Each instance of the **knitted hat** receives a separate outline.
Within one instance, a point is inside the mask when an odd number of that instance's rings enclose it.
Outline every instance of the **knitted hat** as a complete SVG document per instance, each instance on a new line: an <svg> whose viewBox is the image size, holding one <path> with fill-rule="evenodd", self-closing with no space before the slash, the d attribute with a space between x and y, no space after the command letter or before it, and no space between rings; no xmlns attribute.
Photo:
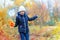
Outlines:
<svg viewBox="0 0 60 40"><path fill-rule="evenodd" d="M18 11L26 11L25 7L24 6L20 6Z"/></svg>

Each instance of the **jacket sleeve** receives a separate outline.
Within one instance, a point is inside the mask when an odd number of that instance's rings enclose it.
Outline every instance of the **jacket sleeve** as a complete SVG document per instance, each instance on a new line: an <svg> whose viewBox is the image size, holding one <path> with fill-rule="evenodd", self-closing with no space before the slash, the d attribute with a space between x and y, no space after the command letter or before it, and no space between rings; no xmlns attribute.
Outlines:
<svg viewBox="0 0 60 40"><path fill-rule="evenodd" d="M34 16L31 18L28 17L28 21L32 21L36 19L37 17L38 16Z"/></svg>
<svg viewBox="0 0 60 40"><path fill-rule="evenodd" d="M17 27L18 23L18 17L16 17L16 18L15 26L13 27Z"/></svg>

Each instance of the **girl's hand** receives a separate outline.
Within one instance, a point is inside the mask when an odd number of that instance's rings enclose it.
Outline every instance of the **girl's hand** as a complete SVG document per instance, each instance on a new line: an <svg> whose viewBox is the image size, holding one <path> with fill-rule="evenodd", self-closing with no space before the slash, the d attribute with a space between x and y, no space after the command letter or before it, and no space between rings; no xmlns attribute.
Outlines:
<svg viewBox="0 0 60 40"><path fill-rule="evenodd" d="M38 15L37 14L33 15L36 16L38 19Z"/></svg>

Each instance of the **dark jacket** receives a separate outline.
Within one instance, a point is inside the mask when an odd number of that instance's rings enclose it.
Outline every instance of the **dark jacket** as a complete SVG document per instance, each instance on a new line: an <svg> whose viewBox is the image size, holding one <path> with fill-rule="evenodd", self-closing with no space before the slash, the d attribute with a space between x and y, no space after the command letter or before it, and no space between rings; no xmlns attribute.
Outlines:
<svg viewBox="0 0 60 40"><path fill-rule="evenodd" d="M16 13L19 15L16 16L16 20L15 27L18 26L18 31L21 32L25 32L23 33L29 32L28 23L28 21L31 21L36 19L38 17L36 16L35 16L31 18L30 19L25 12L24 15L20 15L20 12Z"/></svg>

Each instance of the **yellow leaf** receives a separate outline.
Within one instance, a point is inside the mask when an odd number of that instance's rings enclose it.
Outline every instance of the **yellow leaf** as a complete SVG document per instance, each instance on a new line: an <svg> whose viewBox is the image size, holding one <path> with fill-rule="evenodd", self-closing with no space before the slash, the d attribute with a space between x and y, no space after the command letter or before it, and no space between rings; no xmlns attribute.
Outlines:
<svg viewBox="0 0 60 40"><path fill-rule="evenodd" d="M24 3L24 0L15 0L15 3L14 4L18 6L20 6L23 1Z"/></svg>

